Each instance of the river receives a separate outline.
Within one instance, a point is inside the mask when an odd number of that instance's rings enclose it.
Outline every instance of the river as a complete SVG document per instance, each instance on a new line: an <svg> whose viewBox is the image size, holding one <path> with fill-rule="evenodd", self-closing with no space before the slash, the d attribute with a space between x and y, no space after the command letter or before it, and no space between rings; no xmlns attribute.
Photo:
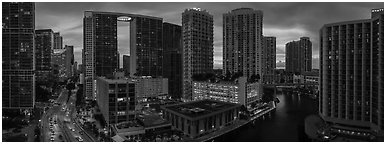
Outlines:
<svg viewBox="0 0 386 144"><path fill-rule="evenodd" d="M272 112L271 116L264 119L258 120L253 124L251 123L231 132L218 137L213 140L219 142L287 142L308 141L304 133L304 120L306 116L313 114L317 114L318 108L317 110L318 104L317 99L313 99L305 95L303 96L298 96L298 94L286 94L281 92L277 92L276 96L280 99L280 103L278 103L276 111Z"/></svg>

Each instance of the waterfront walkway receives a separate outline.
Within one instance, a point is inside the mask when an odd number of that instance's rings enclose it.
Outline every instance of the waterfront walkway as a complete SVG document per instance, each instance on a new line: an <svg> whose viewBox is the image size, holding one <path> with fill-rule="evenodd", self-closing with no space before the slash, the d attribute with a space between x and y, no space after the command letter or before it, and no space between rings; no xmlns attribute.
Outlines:
<svg viewBox="0 0 386 144"><path fill-rule="evenodd" d="M235 123L229 126L224 127L221 129L208 134L198 138L192 139L191 138L183 139L183 141L190 142L202 142L207 141L222 135L232 131L248 123L250 121L246 120L237 120Z"/></svg>
<svg viewBox="0 0 386 144"><path fill-rule="evenodd" d="M276 109L276 106L273 101L272 101L267 108L262 110L249 120L238 120L234 123L231 125L224 127L219 130L213 132L198 138L192 139L188 138L182 140L188 142L192 142L196 141L202 142L210 140L227 133L237 129L262 116L275 109Z"/></svg>

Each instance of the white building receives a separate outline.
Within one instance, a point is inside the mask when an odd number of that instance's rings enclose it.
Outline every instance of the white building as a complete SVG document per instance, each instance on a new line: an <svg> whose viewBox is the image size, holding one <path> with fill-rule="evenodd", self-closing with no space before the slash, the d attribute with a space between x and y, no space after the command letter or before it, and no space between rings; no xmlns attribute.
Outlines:
<svg viewBox="0 0 386 144"><path fill-rule="evenodd" d="M247 77L241 77L234 81L221 81L217 83L206 82L196 81L193 82L193 100L211 99L226 102L241 104L247 107L250 104L260 99L262 99L262 86L259 82L255 82L251 83L247 82Z"/></svg>

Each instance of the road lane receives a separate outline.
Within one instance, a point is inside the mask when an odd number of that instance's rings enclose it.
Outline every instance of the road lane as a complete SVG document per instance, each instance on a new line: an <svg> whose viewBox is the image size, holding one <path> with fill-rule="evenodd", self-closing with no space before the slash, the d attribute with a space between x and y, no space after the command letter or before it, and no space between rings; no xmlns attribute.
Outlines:
<svg viewBox="0 0 386 144"><path fill-rule="evenodd" d="M40 139L44 142L49 142L51 137L51 131L49 128L50 120L48 119L53 118L55 117L52 117L60 111L60 107L59 105L55 105L51 107L51 108L44 112L44 113L41 120L42 129L41 133L42 138ZM61 104L62 104L67 97L65 90L61 90L61 92L57 100L55 101L57 102ZM58 135L62 133L60 133L60 128L57 129L56 127L53 129L55 133L56 133L54 137L55 141L59 141ZM58 122L58 119L55 120Z"/></svg>

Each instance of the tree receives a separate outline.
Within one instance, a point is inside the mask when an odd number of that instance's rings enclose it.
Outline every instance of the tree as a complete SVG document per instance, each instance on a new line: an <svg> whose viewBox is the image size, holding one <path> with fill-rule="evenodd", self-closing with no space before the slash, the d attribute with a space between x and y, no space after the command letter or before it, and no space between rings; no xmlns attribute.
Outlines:
<svg viewBox="0 0 386 144"><path fill-rule="evenodd" d="M44 86L40 84L36 84L35 90L36 96L36 101L41 102L48 102L49 98L52 94L52 93L48 91L47 87ZM46 88L43 88L44 87Z"/></svg>
<svg viewBox="0 0 386 144"><path fill-rule="evenodd" d="M66 87L68 91L70 91L74 89L75 89L75 83L71 82L69 83L68 83Z"/></svg>
<svg viewBox="0 0 386 144"><path fill-rule="evenodd" d="M248 81L251 82L256 82L260 80L260 75L258 74L255 74L251 75Z"/></svg>

